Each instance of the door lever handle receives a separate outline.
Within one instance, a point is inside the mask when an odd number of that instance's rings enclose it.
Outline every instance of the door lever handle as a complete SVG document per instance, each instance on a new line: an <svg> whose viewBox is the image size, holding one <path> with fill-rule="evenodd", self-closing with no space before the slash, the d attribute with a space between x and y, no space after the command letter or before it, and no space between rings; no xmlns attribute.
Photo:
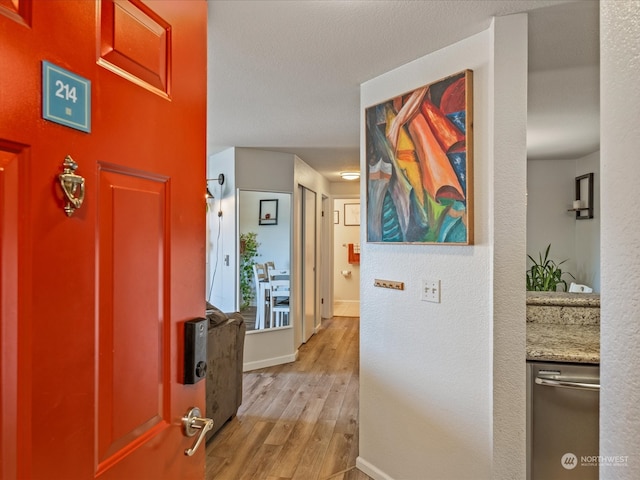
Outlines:
<svg viewBox="0 0 640 480"><path fill-rule="evenodd" d="M185 455L192 457L199 447L205 437L206 433L212 429L214 425L213 419L205 418L200 417L201 413L200 409L196 407L192 407L182 419L184 434L188 437L195 436L198 432L200 432L194 444L191 448L185 450Z"/></svg>

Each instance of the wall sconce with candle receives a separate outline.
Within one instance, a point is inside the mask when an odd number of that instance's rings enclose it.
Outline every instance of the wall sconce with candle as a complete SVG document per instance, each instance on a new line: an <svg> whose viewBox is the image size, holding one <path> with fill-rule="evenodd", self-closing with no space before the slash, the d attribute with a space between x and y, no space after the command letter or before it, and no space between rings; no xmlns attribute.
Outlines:
<svg viewBox="0 0 640 480"><path fill-rule="evenodd" d="M573 202L573 208L568 211L575 212L576 220L592 219L594 216L593 200L594 192L594 173L589 173L575 178L575 199Z"/></svg>

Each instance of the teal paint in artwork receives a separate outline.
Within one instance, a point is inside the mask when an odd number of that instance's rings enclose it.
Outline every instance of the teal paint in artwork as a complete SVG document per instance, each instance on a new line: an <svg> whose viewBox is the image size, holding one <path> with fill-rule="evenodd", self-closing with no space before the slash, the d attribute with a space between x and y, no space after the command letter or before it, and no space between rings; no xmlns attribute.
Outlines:
<svg viewBox="0 0 640 480"><path fill-rule="evenodd" d="M44 60L42 60L42 90L43 110L42 115L44 119L79 130L90 133L91 129L91 82L84 78Z"/></svg>

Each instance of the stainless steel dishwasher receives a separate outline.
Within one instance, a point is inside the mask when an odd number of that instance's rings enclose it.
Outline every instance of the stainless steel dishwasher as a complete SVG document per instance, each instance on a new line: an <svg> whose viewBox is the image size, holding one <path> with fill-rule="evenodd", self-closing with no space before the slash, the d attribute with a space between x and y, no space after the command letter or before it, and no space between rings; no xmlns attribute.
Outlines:
<svg viewBox="0 0 640 480"><path fill-rule="evenodd" d="M530 367L529 444L530 480L562 480L566 479L597 480L599 476L598 460L599 448L599 365L585 365L531 362Z"/></svg>

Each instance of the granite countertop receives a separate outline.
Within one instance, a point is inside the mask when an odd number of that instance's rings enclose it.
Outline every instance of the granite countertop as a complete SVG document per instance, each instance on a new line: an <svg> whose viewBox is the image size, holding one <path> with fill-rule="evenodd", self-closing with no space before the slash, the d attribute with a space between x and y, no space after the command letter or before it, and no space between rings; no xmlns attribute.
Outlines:
<svg viewBox="0 0 640 480"><path fill-rule="evenodd" d="M526 330L527 344L527 360L599 364L600 358L600 325L574 325L550 324L527 322Z"/></svg>
<svg viewBox="0 0 640 480"><path fill-rule="evenodd" d="M600 294L579 294L560 292L527 292L527 321L526 325L527 347L527 361L545 361L599 364L600 358Z"/></svg>
<svg viewBox="0 0 640 480"><path fill-rule="evenodd" d="M543 292L527 291L526 298L527 305L554 306L585 307L600 307L600 294L596 293L587 294L583 293L553 292Z"/></svg>

